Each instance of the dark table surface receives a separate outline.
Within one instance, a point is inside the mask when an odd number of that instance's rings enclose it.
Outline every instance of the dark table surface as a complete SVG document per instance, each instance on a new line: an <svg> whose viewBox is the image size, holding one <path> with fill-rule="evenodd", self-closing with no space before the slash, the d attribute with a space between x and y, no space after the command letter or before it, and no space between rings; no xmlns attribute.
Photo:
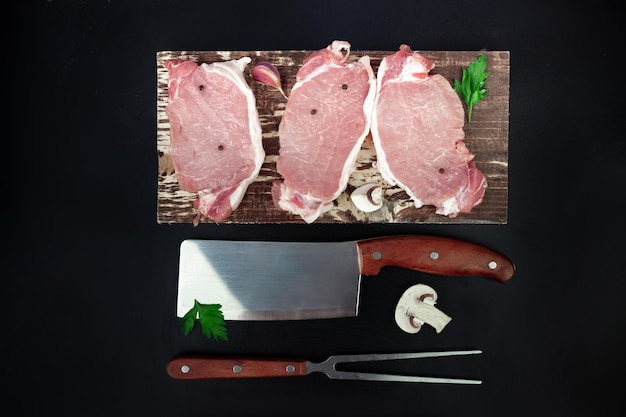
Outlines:
<svg viewBox="0 0 626 417"><path fill-rule="evenodd" d="M319 415L329 412L361 416L592 416L620 403L619 381L624 370L624 209L626 191L625 142L623 131L624 74L618 62L621 19L617 10L596 1L577 6L565 1L299 1L243 3L228 1L48 1L13 1L4 15L6 130L4 136L3 213L2 348L5 410L16 416L50 415L89 416ZM502 225L345 224L279 225L165 225L156 223L156 52L162 50L257 50L318 49L342 38L363 50L396 50L400 43L408 43L416 50L511 50L508 224ZM348 240L395 234L422 233L455 237L486 245L511 257L518 267L514 279L502 285L483 278L438 277L391 268L363 281L361 313L356 318L286 322L228 322L229 341L209 341L196 330L184 337L176 313L178 246L183 239ZM480 378L485 382L477 386L330 381L320 374L294 379L179 381L169 378L164 369L168 360L182 353L302 357L317 361L336 353L396 352L482 348L482 356L407 363L404 368L414 373ZM438 305L454 319L440 335L427 327L414 336L398 330L389 312L403 289L417 282L429 284L445 295Z"/></svg>

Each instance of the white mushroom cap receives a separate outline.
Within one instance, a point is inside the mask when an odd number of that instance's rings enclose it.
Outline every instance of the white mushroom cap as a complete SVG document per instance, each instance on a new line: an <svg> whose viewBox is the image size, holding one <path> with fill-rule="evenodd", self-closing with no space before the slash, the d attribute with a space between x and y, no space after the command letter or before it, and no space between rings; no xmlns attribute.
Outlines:
<svg viewBox="0 0 626 417"><path fill-rule="evenodd" d="M368 183L357 188L352 192L350 196L353 203L358 209L364 212L372 212L381 208L383 203L383 189L379 184L373 183Z"/></svg>
<svg viewBox="0 0 626 417"><path fill-rule="evenodd" d="M396 307L395 314L395 320L399 327L405 332L414 334L418 332L424 323L431 325L439 334L447 324L451 321L451 317L447 315L434 306L437 299L437 293L433 288L424 284L417 284L408 288L401 297Z"/></svg>

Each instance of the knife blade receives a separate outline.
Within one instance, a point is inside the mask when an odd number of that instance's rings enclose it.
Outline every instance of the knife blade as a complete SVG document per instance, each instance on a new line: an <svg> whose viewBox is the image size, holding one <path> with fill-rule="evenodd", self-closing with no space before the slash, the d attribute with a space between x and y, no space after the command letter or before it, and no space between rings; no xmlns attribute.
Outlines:
<svg viewBox="0 0 626 417"><path fill-rule="evenodd" d="M484 276L502 283L508 281L514 274L515 266L508 257L487 247L463 240L437 236L404 235L382 237L353 241L329 242L283 242L210 240L186 239L180 245L177 315L182 318L194 305L194 300L204 304L220 304L225 320L295 320L333 318L357 316L359 309L359 295L362 276L376 276L384 266L392 266L445 276Z"/></svg>

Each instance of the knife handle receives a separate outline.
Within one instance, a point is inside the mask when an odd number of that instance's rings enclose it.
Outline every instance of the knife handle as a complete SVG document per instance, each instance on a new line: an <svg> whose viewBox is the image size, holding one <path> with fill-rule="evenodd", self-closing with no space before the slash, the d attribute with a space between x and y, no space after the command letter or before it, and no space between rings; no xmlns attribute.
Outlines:
<svg viewBox="0 0 626 417"><path fill-rule="evenodd" d="M226 357L184 356L180 356L171 360L167 365L166 369L169 376L175 379L186 379L190 380L205 379L238 378L283 377L292 376L307 376L307 360L274 359L260 358Z"/></svg>
<svg viewBox="0 0 626 417"><path fill-rule="evenodd" d="M395 266L439 275L460 276L485 276L501 282L506 282L514 275L515 267L511 260L502 254L480 245L457 239L433 236L393 236L361 240L356 242L359 259L360 272L365 275L377 275L383 266Z"/></svg>

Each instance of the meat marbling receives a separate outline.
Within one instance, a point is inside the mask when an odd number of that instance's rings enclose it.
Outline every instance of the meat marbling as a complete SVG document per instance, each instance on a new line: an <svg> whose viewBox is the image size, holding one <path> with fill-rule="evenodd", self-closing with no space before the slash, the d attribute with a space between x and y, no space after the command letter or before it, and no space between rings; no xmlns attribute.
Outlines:
<svg viewBox="0 0 626 417"><path fill-rule="evenodd" d="M402 45L398 52L383 59L377 73L377 91L371 129L377 157L377 167L384 179L392 185L398 185L410 196L418 208L424 205L435 205L437 214L455 217L460 213L468 212L482 201L487 185L486 179L473 162L474 155L470 153L464 143L464 110L461 100L448 81L439 74L429 75L435 64L418 52L413 52L408 45Z"/></svg>
<svg viewBox="0 0 626 417"><path fill-rule="evenodd" d="M262 132L254 96L243 76L243 70L252 59L245 57L240 59L199 65L189 60L171 60L164 63L169 72L167 114L170 124L171 156L179 185L183 190L198 194L198 200L193 204L201 214L214 221L224 221L238 207L249 185L257 177L265 157L262 141Z"/></svg>
<svg viewBox="0 0 626 417"><path fill-rule="evenodd" d="M306 58L298 72L279 126L279 136L280 148L276 169L283 179L275 181L272 187L273 200L277 208L300 216L305 222L310 223L332 208L333 202L346 187L351 173L354 169L359 150L369 131L376 87L375 77L368 56L363 56L357 61L349 61L350 44L345 41L335 41L326 48L315 52Z"/></svg>

